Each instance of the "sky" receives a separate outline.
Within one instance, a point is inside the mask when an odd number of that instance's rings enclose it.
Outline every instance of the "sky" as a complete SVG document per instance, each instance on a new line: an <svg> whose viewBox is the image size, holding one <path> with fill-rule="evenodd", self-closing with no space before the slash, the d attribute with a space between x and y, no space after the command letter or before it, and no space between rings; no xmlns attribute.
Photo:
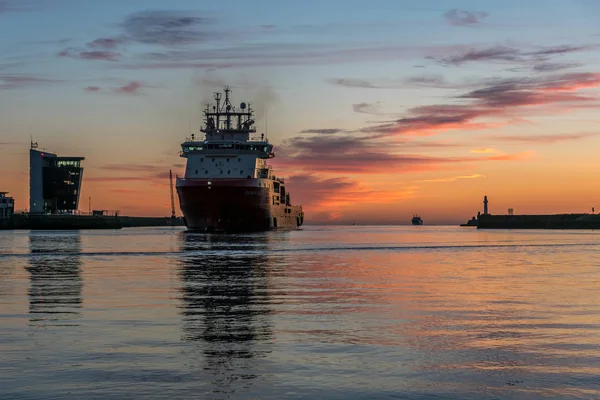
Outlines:
<svg viewBox="0 0 600 400"><path fill-rule="evenodd" d="M256 111L257 133L265 132L277 155L271 162L278 176L285 177L292 202L304 206L306 223L407 224L416 213L428 224L457 224L483 211L483 195L488 195L490 213L549 213L590 212L592 207L600 208L600 158L596 155L600 139L598 107L600 103L600 3L592 0L532 0L521 2L360 0L286 2L270 0L217 2L134 0L0 0L0 153L2 161L0 191L9 191L20 211L28 208L28 152L31 137L41 148L64 156L85 156L80 208L120 210L123 215L170 216L169 170L182 176L186 160L179 157L180 144L202 124L202 108L213 92L230 85L234 102L251 102Z"/></svg>

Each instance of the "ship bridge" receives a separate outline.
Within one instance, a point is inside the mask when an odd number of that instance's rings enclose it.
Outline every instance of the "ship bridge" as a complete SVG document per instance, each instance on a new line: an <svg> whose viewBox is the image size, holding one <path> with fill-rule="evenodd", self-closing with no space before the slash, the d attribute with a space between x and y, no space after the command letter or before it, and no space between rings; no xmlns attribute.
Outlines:
<svg viewBox="0 0 600 400"><path fill-rule="evenodd" d="M204 124L200 131L204 134L204 138L199 140L193 133L181 146L180 156L187 159L185 179L215 179L219 178L230 179L250 178L255 179L271 179L266 160L274 157L273 145L269 143L264 134L259 137L251 137L257 131L254 127L253 111L250 105L243 102L237 108L230 102L230 89L226 87L224 99L219 92L214 94L215 101L214 105L207 104L204 113Z"/></svg>
<svg viewBox="0 0 600 400"><path fill-rule="evenodd" d="M265 159L274 157L273 150L273 145L268 143L267 141L205 141L201 142L193 141L187 141L182 144L182 150L179 156L186 158L192 154L200 154L208 156L215 155L234 155L241 154L248 155L252 154L259 158Z"/></svg>

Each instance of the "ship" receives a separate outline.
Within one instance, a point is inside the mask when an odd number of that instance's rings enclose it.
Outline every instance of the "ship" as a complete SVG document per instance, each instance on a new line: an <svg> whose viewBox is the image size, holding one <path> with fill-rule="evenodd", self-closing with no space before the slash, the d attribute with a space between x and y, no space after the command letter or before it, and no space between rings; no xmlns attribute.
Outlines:
<svg viewBox="0 0 600 400"><path fill-rule="evenodd" d="M249 104L241 102L238 109L230 101L231 89L227 86L222 92L214 92L214 104L207 104L204 112L204 124L199 131L205 135L197 138L194 133L182 143L180 156L187 159L184 177L176 176L176 189L185 225L188 230L210 232L255 232L273 230L290 230L300 228L304 222L304 213L301 205L292 205L290 195L286 188L285 179L276 176L267 161L275 157L273 146L263 133L259 138L253 136L256 132L254 125L254 112Z"/></svg>
<svg viewBox="0 0 600 400"><path fill-rule="evenodd" d="M412 222L412 225L423 225L423 221L420 216L416 215L414 215L411 222Z"/></svg>

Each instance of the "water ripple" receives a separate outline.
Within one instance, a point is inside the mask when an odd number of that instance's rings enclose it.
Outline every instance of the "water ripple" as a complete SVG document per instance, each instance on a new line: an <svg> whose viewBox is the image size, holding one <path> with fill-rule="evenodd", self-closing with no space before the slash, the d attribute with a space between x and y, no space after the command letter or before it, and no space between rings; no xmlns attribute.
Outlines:
<svg viewBox="0 0 600 400"><path fill-rule="evenodd" d="M579 399L600 398L600 262L596 258L600 234L593 231L504 231L490 232L444 227L308 227L301 231L227 236L188 233L177 228L129 229L112 232L0 232L0 399L245 399L250 398L273 399L483 399Z"/></svg>

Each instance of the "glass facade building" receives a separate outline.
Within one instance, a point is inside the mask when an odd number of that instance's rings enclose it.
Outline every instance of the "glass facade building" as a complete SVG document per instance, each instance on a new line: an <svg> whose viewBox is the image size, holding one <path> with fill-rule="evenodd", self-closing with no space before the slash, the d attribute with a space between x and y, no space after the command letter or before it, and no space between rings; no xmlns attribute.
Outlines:
<svg viewBox="0 0 600 400"><path fill-rule="evenodd" d="M60 157L55 154L37 150L32 148L30 152L30 213L41 214L57 214L72 213L78 210L83 171L81 164L85 157Z"/></svg>

